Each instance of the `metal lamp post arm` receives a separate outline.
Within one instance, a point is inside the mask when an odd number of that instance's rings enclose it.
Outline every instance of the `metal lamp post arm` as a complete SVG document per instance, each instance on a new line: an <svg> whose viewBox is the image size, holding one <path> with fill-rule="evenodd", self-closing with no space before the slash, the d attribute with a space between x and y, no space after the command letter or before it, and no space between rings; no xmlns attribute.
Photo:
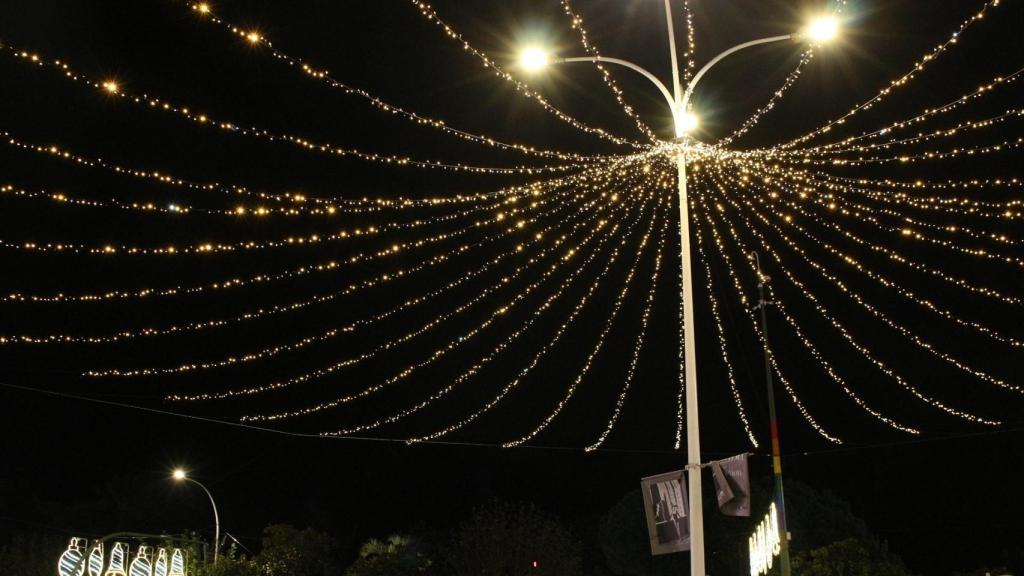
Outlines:
<svg viewBox="0 0 1024 576"><path fill-rule="evenodd" d="M657 78L654 74L639 66L631 62L622 59L600 56L593 57L574 57L557 59L552 62L557 63L574 63L583 62L616 64L630 69L642 75L653 83L665 98L675 117L676 103L672 94L662 81Z"/></svg>
<svg viewBox="0 0 1024 576"><path fill-rule="evenodd" d="M216 504L209 490L200 482L191 478L185 478L186 480L195 484L201 488L205 492L209 499L213 510L215 521L214 559L214 563L217 562L219 554L219 516Z"/></svg>
<svg viewBox="0 0 1024 576"><path fill-rule="evenodd" d="M736 52L752 46L780 41L789 40L794 38L793 34L783 35L763 38L742 43L722 52L703 66L693 77L689 83L683 96L681 101L680 112L685 112L689 106L689 101L696 86L700 79L715 65L723 59Z"/></svg>

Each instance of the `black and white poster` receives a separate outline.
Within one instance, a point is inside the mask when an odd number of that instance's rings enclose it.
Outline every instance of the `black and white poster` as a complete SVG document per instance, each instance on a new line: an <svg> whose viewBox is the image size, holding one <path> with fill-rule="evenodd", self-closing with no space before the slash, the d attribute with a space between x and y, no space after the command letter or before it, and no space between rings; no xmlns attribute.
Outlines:
<svg viewBox="0 0 1024 576"><path fill-rule="evenodd" d="M641 486L652 553L657 555L690 550L689 523L689 509L686 490L686 479L684 471L677 471L641 479Z"/></svg>
<svg viewBox="0 0 1024 576"><path fill-rule="evenodd" d="M749 468L747 454L742 454L728 459L712 462L712 470L720 512L728 516L749 517L751 512Z"/></svg>

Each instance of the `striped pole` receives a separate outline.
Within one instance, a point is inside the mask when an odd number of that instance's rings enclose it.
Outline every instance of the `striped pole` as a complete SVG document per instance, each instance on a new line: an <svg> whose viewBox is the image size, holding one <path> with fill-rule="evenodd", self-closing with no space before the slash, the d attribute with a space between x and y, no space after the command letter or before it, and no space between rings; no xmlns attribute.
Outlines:
<svg viewBox="0 0 1024 576"><path fill-rule="evenodd" d="M757 252L752 252L758 277L758 285L759 301L757 307L760 313L761 329L764 348L764 358L767 389L771 437L772 463L774 489L773 494L777 509L780 537L780 567L782 576L791 576L789 548L789 539L786 520L782 474L781 455L770 354L768 335L766 308L771 303L765 300L764 286L771 279L762 273Z"/></svg>

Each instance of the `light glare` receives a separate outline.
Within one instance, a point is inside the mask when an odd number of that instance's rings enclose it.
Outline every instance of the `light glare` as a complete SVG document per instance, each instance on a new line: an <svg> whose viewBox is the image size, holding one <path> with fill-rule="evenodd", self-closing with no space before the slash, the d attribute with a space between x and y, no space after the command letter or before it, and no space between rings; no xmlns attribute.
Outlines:
<svg viewBox="0 0 1024 576"><path fill-rule="evenodd" d="M838 35L839 29L839 22L833 17L821 17L812 21L807 28L806 33L807 37L814 41L819 43L831 41Z"/></svg>
<svg viewBox="0 0 1024 576"><path fill-rule="evenodd" d="M678 130L680 135L687 134L695 130L699 125L699 119L693 112L687 112L682 115L678 122L679 123Z"/></svg>
<svg viewBox="0 0 1024 576"><path fill-rule="evenodd" d="M539 48L528 48L521 53L520 60L520 65L525 69L529 71L537 71L547 66L550 61L546 52Z"/></svg>
<svg viewBox="0 0 1024 576"><path fill-rule="evenodd" d="M173 472L173 478L176 480L183 480L186 478L186 474L184 470L179 468L180 469L175 469Z"/></svg>

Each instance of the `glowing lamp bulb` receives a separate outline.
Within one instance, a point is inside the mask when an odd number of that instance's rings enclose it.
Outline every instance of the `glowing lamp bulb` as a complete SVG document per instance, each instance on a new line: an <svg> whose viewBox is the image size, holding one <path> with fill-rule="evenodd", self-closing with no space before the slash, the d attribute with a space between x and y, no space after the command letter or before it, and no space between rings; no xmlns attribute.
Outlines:
<svg viewBox="0 0 1024 576"><path fill-rule="evenodd" d="M834 39L838 35L839 29L839 23L834 17L821 17L811 22L806 30L806 36L811 40L818 43L827 42Z"/></svg>
<svg viewBox="0 0 1024 576"><path fill-rule="evenodd" d="M113 81L107 81L102 84L103 88L110 93L118 93L119 87L117 83Z"/></svg>
<svg viewBox="0 0 1024 576"><path fill-rule="evenodd" d="M259 42L261 39L261 35L256 32L249 32L246 36L246 38L249 42L254 44Z"/></svg>
<svg viewBox="0 0 1024 576"><path fill-rule="evenodd" d="M173 478L176 480L182 480L186 479L186 474L184 470L182 469L177 469L173 471Z"/></svg>
<svg viewBox="0 0 1024 576"><path fill-rule="evenodd" d="M522 52L520 59L520 66L524 69L530 71L537 71L547 66L549 62L549 58L547 54L544 50L537 48L529 48Z"/></svg>
<svg viewBox="0 0 1024 576"><path fill-rule="evenodd" d="M203 14L206 14L210 12L210 8L209 4L205 3L201 3L196 5L196 10Z"/></svg>
<svg viewBox="0 0 1024 576"><path fill-rule="evenodd" d="M699 120L697 116L691 112L687 112L681 116L678 122L678 130L681 135L690 133L696 129L699 125Z"/></svg>

